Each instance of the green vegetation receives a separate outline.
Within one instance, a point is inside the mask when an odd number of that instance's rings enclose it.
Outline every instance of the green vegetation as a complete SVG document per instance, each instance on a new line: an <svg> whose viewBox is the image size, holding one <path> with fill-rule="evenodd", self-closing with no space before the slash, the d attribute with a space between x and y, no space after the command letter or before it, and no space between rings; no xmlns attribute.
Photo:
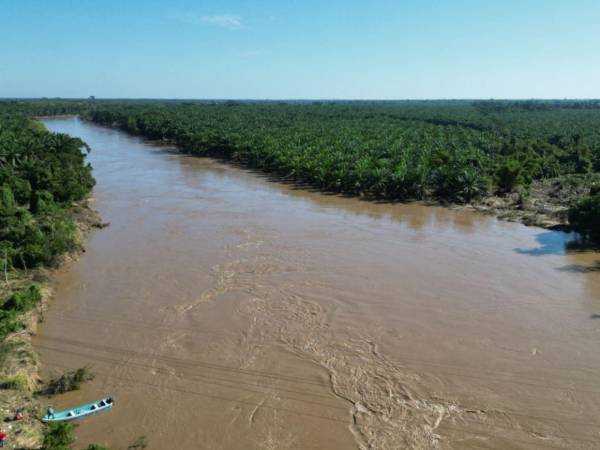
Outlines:
<svg viewBox="0 0 600 450"><path fill-rule="evenodd" d="M75 440L72 424L65 422L52 422L47 425L45 429L44 438L42 448L42 450L71 450L71 447ZM90 444L84 450L109 450L108 448L95 444Z"/></svg>
<svg viewBox="0 0 600 450"><path fill-rule="evenodd" d="M585 237L600 243L600 184L596 184L591 188L589 196L585 196L579 199L575 205L569 211L569 221L573 228Z"/></svg>
<svg viewBox="0 0 600 450"><path fill-rule="evenodd" d="M294 181L310 184L323 190L388 199L435 199L443 201L466 202L491 193L504 193L525 188L534 180L569 174L584 174L600 170L600 110L595 103L567 104L533 102L538 108L529 108L527 102L515 104L507 102L501 111L482 108L485 103L451 102L351 102L310 104L302 103L254 103L132 102L112 103L98 103L83 115L94 121L148 137L172 142L188 153L226 157Z"/></svg>
<svg viewBox="0 0 600 450"><path fill-rule="evenodd" d="M67 209L74 201L81 200L91 189L94 183L90 166L84 163L85 153L81 151L85 144L80 140L61 134L54 134L47 131L36 122L23 116L0 114L0 256L10 268L28 269L40 265L54 265L59 256L75 248L75 227Z"/></svg>
<svg viewBox="0 0 600 450"><path fill-rule="evenodd" d="M42 450L70 450L74 440L73 426L71 424L64 422L52 422L47 425L44 436Z"/></svg>
<svg viewBox="0 0 600 450"><path fill-rule="evenodd" d="M29 392L31 389L30 377L23 373L17 373L13 375L5 376L0 377L0 389L16 390L23 392Z"/></svg>
<svg viewBox="0 0 600 450"><path fill-rule="evenodd" d="M51 380L44 391L44 394L49 395L53 395L60 394L80 389L82 383L92 380L95 377L88 367L83 367L76 370L67 371L60 376Z"/></svg>
<svg viewBox="0 0 600 450"><path fill-rule="evenodd" d="M0 341L4 340L9 335L25 327L20 318L22 314L34 307L41 299L41 295L37 286L31 285L30 287L18 290L13 293L2 301L0 305Z"/></svg>
<svg viewBox="0 0 600 450"><path fill-rule="evenodd" d="M227 158L272 174L280 178L333 192L394 200L432 199L444 202L466 203L490 195L502 195L514 192L526 194L531 183L562 177L585 176L600 172L600 101L488 101L338 102L138 101L57 101L5 102L0 107L27 114L76 113L89 120L157 140L173 143L186 153Z"/></svg>

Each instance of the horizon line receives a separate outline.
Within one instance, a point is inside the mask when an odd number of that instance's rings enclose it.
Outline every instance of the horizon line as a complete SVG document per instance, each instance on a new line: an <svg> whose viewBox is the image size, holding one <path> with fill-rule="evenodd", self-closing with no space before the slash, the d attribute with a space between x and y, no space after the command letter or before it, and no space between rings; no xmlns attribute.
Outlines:
<svg viewBox="0 0 600 450"><path fill-rule="evenodd" d="M185 101L211 101L272 102L291 101L314 102L318 101L329 102L411 102L444 101L554 101L600 101L600 97L565 97L561 98L553 97L477 97L470 98L468 97L426 98L322 98L228 98L174 97L99 97L95 96L80 97L71 97L51 96L35 97L0 97L0 101L29 100L89 100L93 97L93 100L162 100Z"/></svg>

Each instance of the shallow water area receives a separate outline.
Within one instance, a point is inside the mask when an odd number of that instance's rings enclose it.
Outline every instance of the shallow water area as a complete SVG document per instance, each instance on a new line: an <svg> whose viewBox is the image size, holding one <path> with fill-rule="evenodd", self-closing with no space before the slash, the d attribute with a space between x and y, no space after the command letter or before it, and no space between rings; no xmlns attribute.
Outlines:
<svg viewBox="0 0 600 450"><path fill-rule="evenodd" d="M179 155L173 149L72 118L44 119L48 129L80 137L93 148L89 156L97 181L94 204L109 227L92 233L81 258L56 274L55 298L34 342L47 373L90 364L97 378L79 391L52 400L57 410L112 395L117 399L113 411L81 421L76 433L80 448L93 442L119 449L146 435L149 449L205 449L492 448L594 448L600 437L600 253L568 250L569 235L506 222L473 212L411 204L376 203L317 193L270 181L268 177L209 159Z"/></svg>

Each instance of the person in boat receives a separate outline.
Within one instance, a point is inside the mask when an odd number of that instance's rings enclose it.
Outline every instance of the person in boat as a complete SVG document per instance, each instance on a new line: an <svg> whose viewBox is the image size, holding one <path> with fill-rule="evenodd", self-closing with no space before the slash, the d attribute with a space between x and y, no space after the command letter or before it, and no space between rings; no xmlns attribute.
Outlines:
<svg viewBox="0 0 600 450"><path fill-rule="evenodd" d="M53 418L55 417L55 413L54 409L50 406L49 408L48 406L47 414L48 418Z"/></svg>

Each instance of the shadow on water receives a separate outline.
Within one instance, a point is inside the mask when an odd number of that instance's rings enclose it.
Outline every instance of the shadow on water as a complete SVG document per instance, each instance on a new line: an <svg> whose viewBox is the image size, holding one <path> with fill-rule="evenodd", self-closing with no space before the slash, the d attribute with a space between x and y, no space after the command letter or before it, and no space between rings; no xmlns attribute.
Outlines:
<svg viewBox="0 0 600 450"><path fill-rule="evenodd" d="M519 254L534 256L559 255L564 255L572 248L570 244L572 241L576 240L577 237L575 233L568 233L557 231L547 231L536 234L535 238L539 246L532 248L515 248L514 251Z"/></svg>
<svg viewBox="0 0 600 450"><path fill-rule="evenodd" d="M579 273L585 273L600 272L600 260L595 262L596 263L591 266L579 264L572 264L557 268L558 271L566 272Z"/></svg>

